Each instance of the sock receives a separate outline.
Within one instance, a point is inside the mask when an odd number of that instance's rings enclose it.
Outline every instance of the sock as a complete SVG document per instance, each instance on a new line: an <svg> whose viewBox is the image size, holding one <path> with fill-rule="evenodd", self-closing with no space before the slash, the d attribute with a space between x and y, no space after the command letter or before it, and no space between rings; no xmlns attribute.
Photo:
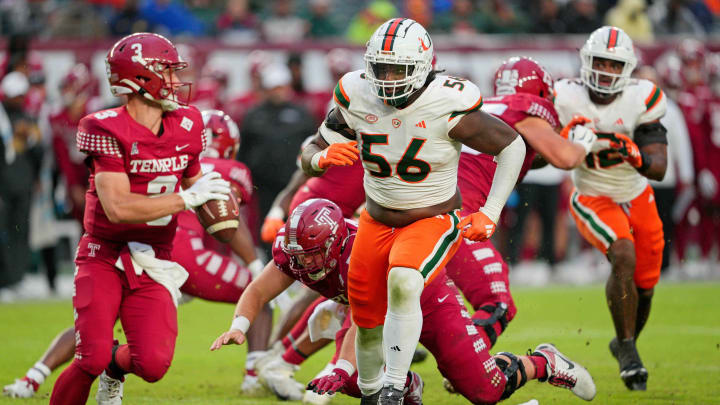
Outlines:
<svg viewBox="0 0 720 405"><path fill-rule="evenodd" d="M123 381L124 379L124 374L132 372L132 362L128 345L124 344L117 347L114 351L112 359L106 370L106 372L109 377Z"/></svg>
<svg viewBox="0 0 720 405"><path fill-rule="evenodd" d="M423 320L420 304L420 298L424 285L424 280L421 274L415 269L396 267L389 272L388 281L388 306L383 333L383 347L385 355L386 369L383 385L391 384L397 389L403 391L414 352L417 346L422 328Z"/></svg>
<svg viewBox="0 0 720 405"><path fill-rule="evenodd" d="M378 392L382 387L382 368L384 361L382 338L383 332L383 327L379 326L374 328L369 329L358 327L355 341L356 343L355 347L358 372L358 386L362 394L368 396Z"/></svg>
<svg viewBox="0 0 720 405"><path fill-rule="evenodd" d="M282 359L290 364L299 365L306 360L308 356L304 354L298 350L293 347L289 347L282 356Z"/></svg>
<svg viewBox="0 0 720 405"><path fill-rule="evenodd" d="M60 375L55 383L50 400L50 405L65 405L86 404L91 387L96 376L90 375L79 367L75 361L69 365Z"/></svg>
<svg viewBox="0 0 720 405"><path fill-rule="evenodd" d="M533 364L535 368L535 377L542 381L548 377L547 372L547 360L542 356L538 356L532 355L527 357Z"/></svg>
<svg viewBox="0 0 720 405"><path fill-rule="evenodd" d="M46 378L51 374L51 370L47 366L41 362L36 362L34 366L27 371L26 376L29 379L35 381L39 385L43 384Z"/></svg>
<svg viewBox="0 0 720 405"><path fill-rule="evenodd" d="M254 374L255 364L255 363L259 357L263 356L266 352L262 351L252 351L247 353L245 365L246 371L252 370Z"/></svg>

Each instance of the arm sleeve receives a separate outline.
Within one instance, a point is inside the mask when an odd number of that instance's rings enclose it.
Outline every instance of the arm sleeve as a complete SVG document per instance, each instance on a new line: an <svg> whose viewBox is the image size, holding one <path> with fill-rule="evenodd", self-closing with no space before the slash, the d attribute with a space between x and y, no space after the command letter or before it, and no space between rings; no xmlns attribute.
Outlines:
<svg viewBox="0 0 720 405"><path fill-rule="evenodd" d="M694 180L694 171L693 154L688 131L686 123L682 113L676 105L672 109L669 104L667 114L663 121L668 125L669 139L670 143L668 152L673 156L673 161L677 167L678 179L680 183L691 184Z"/></svg>
<svg viewBox="0 0 720 405"><path fill-rule="evenodd" d="M500 152L495 158L497 166L493 179L491 188L488 194L485 205L480 210L497 225L502 210L510 194L515 186L525 158L525 145L522 137L518 135L515 139Z"/></svg>

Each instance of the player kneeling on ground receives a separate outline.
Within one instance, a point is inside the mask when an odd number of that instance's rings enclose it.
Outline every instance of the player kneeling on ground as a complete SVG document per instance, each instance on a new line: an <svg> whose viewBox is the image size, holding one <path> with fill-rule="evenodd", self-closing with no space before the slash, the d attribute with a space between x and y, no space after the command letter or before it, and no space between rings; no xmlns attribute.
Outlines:
<svg viewBox="0 0 720 405"><path fill-rule="evenodd" d="M420 341L436 358L440 372L451 382L457 391L473 403L492 404L508 397L528 380L535 379L570 389L581 398L591 401L596 391L592 377L584 368L561 354L550 344L541 344L528 356L516 356L506 352L491 357L484 339L484 329L476 327L469 318L462 315L466 311L458 291L442 271L424 290L421 299L423 322ZM326 297L347 306L346 284L349 258L357 231L356 223L343 218L340 209L329 200L313 199L301 204L292 212L285 227L278 234L273 247L273 259L258 278L250 284L238 303L230 330L220 335L211 346L211 350L217 350L227 344L241 344L245 342L245 333L261 307L297 280ZM341 357L332 373L311 383L319 393L341 391L360 398L353 356L355 327L347 316L341 352L350 355ZM422 382L417 374L410 372L403 395L406 404L421 403Z"/></svg>

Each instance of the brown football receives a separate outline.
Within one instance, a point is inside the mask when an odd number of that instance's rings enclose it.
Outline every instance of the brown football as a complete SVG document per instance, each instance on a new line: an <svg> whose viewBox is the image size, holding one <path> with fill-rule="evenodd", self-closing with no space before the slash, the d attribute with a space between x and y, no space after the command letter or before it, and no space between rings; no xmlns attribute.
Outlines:
<svg viewBox="0 0 720 405"><path fill-rule="evenodd" d="M221 200L210 200L196 209L197 216L206 231L222 243L227 243L232 239L238 226L239 207L236 193L231 191L229 200L225 201Z"/></svg>

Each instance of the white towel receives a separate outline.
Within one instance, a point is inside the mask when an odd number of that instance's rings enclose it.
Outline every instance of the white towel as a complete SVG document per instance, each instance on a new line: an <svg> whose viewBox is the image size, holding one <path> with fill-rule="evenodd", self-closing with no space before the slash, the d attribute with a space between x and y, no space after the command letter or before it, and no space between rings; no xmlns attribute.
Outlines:
<svg viewBox="0 0 720 405"><path fill-rule="evenodd" d="M143 243L135 242L129 242L128 247L130 251L131 260L134 267L135 272L139 277L144 270L149 277L166 288L170 293L174 303L177 306L182 295L180 288L188 278L189 274L182 266L175 262L168 260L157 259L152 246ZM115 263L116 267L124 271L120 256Z"/></svg>

